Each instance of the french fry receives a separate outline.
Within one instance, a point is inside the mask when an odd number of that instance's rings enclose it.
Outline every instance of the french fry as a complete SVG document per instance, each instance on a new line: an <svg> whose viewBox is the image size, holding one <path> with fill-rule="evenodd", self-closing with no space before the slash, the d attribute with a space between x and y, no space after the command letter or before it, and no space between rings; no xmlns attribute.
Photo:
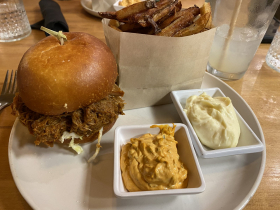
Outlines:
<svg viewBox="0 0 280 210"><path fill-rule="evenodd" d="M117 27L113 26L109 26L112 28L120 32L124 32L122 30Z"/></svg>
<svg viewBox="0 0 280 210"><path fill-rule="evenodd" d="M112 19L116 19L116 12L98 12L99 15L103 18Z"/></svg>
<svg viewBox="0 0 280 210"><path fill-rule="evenodd" d="M168 5L161 10L153 16L153 20L156 22L158 21L170 13L175 9L177 4L178 4L178 0L175 0L174 2L169 5Z"/></svg>
<svg viewBox="0 0 280 210"><path fill-rule="evenodd" d="M180 0L177 5L176 3L176 5L175 12L179 12L182 8L182 4Z"/></svg>
<svg viewBox="0 0 280 210"><path fill-rule="evenodd" d="M121 30L124 32L134 32L138 30L139 28L143 28L142 27L140 24L136 23L128 24L130 23L127 23L120 25L119 28Z"/></svg>
<svg viewBox="0 0 280 210"><path fill-rule="evenodd" d="M168 14L159 20L157 23L159 25L160 29L162 29L166 27L168 25L175 20L176 14L182 9L182 5L181 2L179 2L175 5L175 9L173 10ZM148 34L152 34L154 33L150 33Z"/></svg>
<svg viewBox="0 0 280 210"><path fill-rule="evenodd" d="M200 9L201 16L202 15L207 13L211 13L211 7L209 2L205 2Z"/></svg>
<svg viewBox="0 0 280 210"><path fill-rule="evenodd" d="M210 13L210 18L206 26L205 27L205 28L210 29L212 28L212 19L211 6L209 2L207 4L206 1L200 9L201 16L202 15L203 15L207 13Z"/></svg>
<svg viewBox="0 0 280 210"><path fill-rule="evenodd" d="M154 15L153 18L148 18L148 22L154 27L146 33L151 35L159 33L161 30L161 29L156 22L159 21L159 22L161 21L162 22L169 18L169 17L174 15L176 12L181 10L182 6L181 2L178 2L178 0L175 0L174 2L164 8L159 12Z"/></svg>
<svg viewBox="0 0 280 210"><path fill-rule="evenodd" d="M148 9L156 7L156 4L150 3L147 2L149 1L143 1L123 8L123 9L116 12L98 12L98 13L102 18L115 19L120 20L124 20L130 16L138 13L144 11L148 10ZM152 1L148 0L150 1L148 2L154 2Z"/></svg>
<svg viewBox="0 0 280 210"><path fill-rule="evenodd" d="M199 8L195 6L195 7L188 8L184 14L174 21L169 25L162 30L161 31L161 32L155 35L162 36L171 36L173 35L182 29L192 24L193 21L195 17L196 16L200 13L200 9Z"/></svg>
<svg viewBox="0 0 280 210"><path fill-rule="evenodd" d="M205 29L205 27L209 21L211 14L209 13L205 13L207 14L201 15L201 16L197 21L188 27L185 28L179 31L175 34L172 36L177 37L187 36L199 33Z"/></svg>
<svg viewBox="0 0 280 210"><path fill-rule="evenodd" d="M204 3L202 7L200 8L195 5L187 9L182 9L182 5L180 0L160 0L156 2L158 0L146 0L146 1L137 3L124 8L116 12L99 12L99 15L105 18L111 19L108 25L116 30L124 32L138 33L155 35L162 36L174 36L178 37L182 36L186 36L202 32L210 29L212 25L211 8L210 3Z"/></svg>
<svg viewBox="0 0 280 210"><path fill-rule="evenodd" d="M118 31L122 32L123 31L119 28L120 24L118 20L111 19L108 24L108 27L109 25L112 29L113 28Z"/></svg>
<svg viewBox="0 0 280 210"><path fill-rule="evenodd" d="M183 15L185 15L183 14L189 12L185 9L186 10L182 10L177 12L172 16L171 16L161 23L159 23L159 27L162 29L163 29L169 25L174 21L179 18Z"/></svg>
<svg viewBox="0 0 280 210"><path fill-rule="evenodd" d="M110 26L114 26L119 28L120 24L118 20L111 19L108 24Z"/></svg>
<svg viewBox="0 0 280 210"><path fill-rule="evenodd" d="M210 29L205 28L200 32L202 32L210 30Z"/></svg>
<svg viewBox="0 0 280 210"><path fill-rule="evenodd" d="M136 14L140 12L148 10L148 9L156 7L156 4L154 4L150 3L150 4L145 1L143 1L129 6L124 8L123 9L116 12L116 19L121 20L125 19L132 15Z"/></svg>
<svg viewBox="0 0 280 210"><path fill-rule="evenodd" d="M138 29L135 29L134 31L130 32L132 33L147 34L148 34L148 33L151 29L151 27L142 27Z"/></svg>
<svg viewBox="0 0 280 210"><path fill-rule="evenodd" d="M143 27L151 26L148 20L152 18L155 14L160 13L161 10L165 7L169 5L174 1L179 1L177 0L162 0L156 3L156 7L131 15L126 19L124 19L120 20L120 21L128 23L133 23L137 22Z"/></svg>

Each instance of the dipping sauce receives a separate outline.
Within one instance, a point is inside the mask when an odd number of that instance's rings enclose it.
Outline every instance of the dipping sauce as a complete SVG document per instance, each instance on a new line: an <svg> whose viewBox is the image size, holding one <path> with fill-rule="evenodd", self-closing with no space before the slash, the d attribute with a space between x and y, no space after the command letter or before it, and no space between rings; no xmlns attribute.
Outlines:
<svg viewBox="0 0 280 210"><path fill-rule="evenodd" d="M129 143L128 143L122 147L121 156L121 168L123 181L126 188L129 192L138 191L159 190L185 188L187 185L187 171L180 161L176 146L178 142L174 140L175 124L172 129L169 125L154 125L150 128L160 128L160 133L156 135L150 134L145 134L138 138L131 138Z"/></svg>
<svg viewBox="0 0 280 210"><path fill-rule="evenodd" d="M237 146L240 135L240 126L233 106L229 97L211 97L205 93L204 93L199 96L194 95L190 97L186 100L186 105L184 110L186 113L198 137L202 144L210 148L215 149L229 148Z"/></svg>
<svg viewBox="0 0 280 210"><path fill-rule="evenodd" d="M126 7L133 4L140 2L142 1L140 0L123 0L119 2L120 7L121 6Z"/></svg>

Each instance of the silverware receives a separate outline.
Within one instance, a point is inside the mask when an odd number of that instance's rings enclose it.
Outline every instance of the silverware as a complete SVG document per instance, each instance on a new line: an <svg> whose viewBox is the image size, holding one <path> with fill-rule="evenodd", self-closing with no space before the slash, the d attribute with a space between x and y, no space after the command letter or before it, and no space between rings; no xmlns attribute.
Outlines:
<svg viewBox="0 0 280 210"><path fill-rule="evenodd" d="M11 104L15 95L15 94L17 90L17 81L16 83L17 77L17 71L15 71L15 75L13 77L13 69L11 73L10 80L9 77L9 71L8 69L6 75L2 89L2 91L0 97L0 110L1 110L5 107ZM9 83L8 81L9 79Z"/></svg>

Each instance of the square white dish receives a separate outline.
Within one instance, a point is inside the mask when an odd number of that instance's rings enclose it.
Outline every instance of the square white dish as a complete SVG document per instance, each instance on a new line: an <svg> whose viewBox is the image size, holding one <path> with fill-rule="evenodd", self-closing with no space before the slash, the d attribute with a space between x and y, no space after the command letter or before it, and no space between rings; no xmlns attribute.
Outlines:
<svg viewBox="0 0 280 210"><path fill-rule="evenodd" d="M204 158L213 158L225 156L236 155L250 153L260 152L264 150L264 145L248 125L239 113L235 109L241 131L237 147L232 148L220 149L211 149L205 146L201 143L188 118L186 114L183 110L185 106L187 98L193 95L199 95L204 92L208 94L209 96L214 97L225 97L222 91L218 88L208 88L206 89L195 89L187 90L171 91L171 97L173 102L180 116L182 121L187 125L190 131L192 141L196 151L198 155Z"/></svg>
<svg viewBox="0 0 280 210"><path fill-rule="evenodd" d="M142 196L161 195L169 195L192 194L202 193L205 189L205 183L204 178L191 141L187 126L183 124L179 123L175 123L176 127L175 132L175 139L178 143L178 152L180 159L188 170L188 184L187 188L180 189L158 190L152 191L148 191L130 192L125 189L122 178L120 166L120 161L121 147L130 141L131 138L139 137L147 133L158 134L159 129L155 128L150 128L150 126L154 124L144 125L139 125L121 126L117 127L115 131L114 148L114 182L113 186L115 195L122 198L133 198ZM173 126L172 123L168 125Z"/></svg>

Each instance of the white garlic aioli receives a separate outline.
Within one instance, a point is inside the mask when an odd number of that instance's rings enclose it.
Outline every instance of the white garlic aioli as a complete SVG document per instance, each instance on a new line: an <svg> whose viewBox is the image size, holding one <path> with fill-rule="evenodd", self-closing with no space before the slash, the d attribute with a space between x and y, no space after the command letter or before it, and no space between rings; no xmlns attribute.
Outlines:
<svg viewBox="0 0 280 210"><path fill-rule="evenodd" d="M230 98L226 97L216 97L212 98L205 93L203 93L199 96L194 95L190 97L186 100L186 105L184 110L188 117L198 137L202 144L210 148L215 149L229 148L237 146L240 134L240 127L235 111L231 102Z"/></svg>

